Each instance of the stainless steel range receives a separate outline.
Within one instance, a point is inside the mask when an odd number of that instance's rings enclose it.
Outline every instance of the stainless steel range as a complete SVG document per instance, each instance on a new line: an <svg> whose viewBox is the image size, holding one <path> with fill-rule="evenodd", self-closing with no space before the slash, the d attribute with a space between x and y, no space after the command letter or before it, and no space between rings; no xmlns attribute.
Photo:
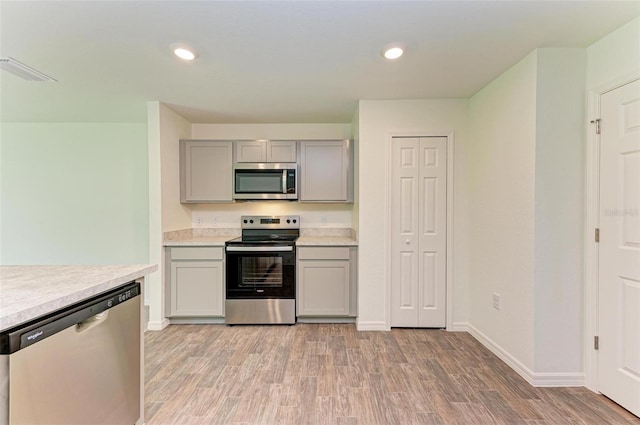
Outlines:
<svg viewBox="0 0 640 425"><path fill-rule="evenodd" d="M295 241L299 236L300 216L241 216L242 237L226 242L226 287L225 318L226 324L292 324L296 323L295 292L296 258Z"/></svg>

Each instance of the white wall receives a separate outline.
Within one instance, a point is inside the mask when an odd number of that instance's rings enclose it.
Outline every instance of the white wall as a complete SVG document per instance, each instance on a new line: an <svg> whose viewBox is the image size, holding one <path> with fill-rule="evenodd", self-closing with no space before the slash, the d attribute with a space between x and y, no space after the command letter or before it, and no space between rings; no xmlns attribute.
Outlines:
<svg viewBox="0 0 640 425"><path fill-rule="evenodd" d="M148 221L146 128L144 124L128 123L1 123L0 137L1 208L0 217L0 264L85 264L146 263L148 259Z"/></svg>
<svg viewBox="0 0 640 425"><path fill-rule="evenodd" d="M160 104L160 115L159 119L160 127L162 204L162 232L191 227L191 212L188 206L180 203L180 179L179 140L191 138L191 123L164 104Z"/></svg>
<svg viewBox="0 0 640 425"><path fill-rule="evenodd" d="M301 215L301 227L328 227L351 228L353 224L353 218L352 214L353 204L306 204L295 202L283 202L261 201L259 202L241 202L229 204L197 204L184 206L192 213L192 223L188 227L196 227L196 217L201 217L203 221L203 227L219 227L236 228L240 227L239 215L282 214ZM192 124L192 139L224 139L229 140L278 139L289 140L312 139L346 139L351 137L351 124L288 124Z"/></svg>
<svg viewBox="0 0 640 425"><path fill-rule="evenodd" d="M625 82L631 77L638 78L640 74L640 16L617 30L611 33L587 48L587 69L586 84L588 89L594 89L604 84L608 84L614 81Z"/></svg>
<svg viewBox="0 0 640 425"><path fill-rule="evenodd" d="M535 333L534 337L535 355L534 373L582 373L583 315L583 185L583 147L586 123L585 114L585 91L586 57L585 49L556 49L547 48L537 50L537 59L535 182Z"/></svg>
<svg viewBox="0 0 640 425"><path fill-rule="evenodd" d="M471 297L470 322L473 331L496 349L502 357L532 382L550 384L546 379L578 384L582 379L582 285L583 145L585 122L585 71L586 57L584 49L537 49L471 98L470 130L473 135L470 166L471 210L470 274ZM493 292L501 295L501 310L494 309L491 302Z"/></svg>
<svg viewBox="0 0 640 425"><path fill-rule="evenodd" d="M294 140L301 139L343 139L351 137L351 124L338 123L299 124L278 123L276 124L192 124L192 137L195 139L223 139L238 140L269 139Z"/></svg>
<svg viewBox="0 0 640 425"><path fill-rule="evenodd" d="M352 221L352 227L359 235L359 221L360 211L359 207L360 203L359 199L360 165L359 167L360 149L360 130L359 107L355 112L351 123L354 143L354 201L352 213L353 214Z"/></svg>
<svg viewBox="0 0 640 425"><path fill-rule="evenodd" d="M145 303L150 306L148 329L157 330L164 328L168 323L164 316L164 264L163 233L172 230L191 227L190 211L182 206L179 202L179 147L178 140L182 138L190 138L190 123L165 105L156 101L147 103L148 126L149 198L149 262L159 266L159 271L151 274L145 281Z"/></svg>
<svg viewBox="0 0 640 425"><path fill-rule="evenodd" d="M534 218L536 84L537 56L534 51L472 97L470 101L469 186L469 247L470 305L469 320L472 327L494 343L529 370L534 370ZM492 307L492 293L500 294L502 307L499 311Z"/></svg>
<svg viewBox="0 0 640 425"><path fill-rule="evenodd" d="M454 301L454 324L467 322L467 211L463 200L467 195L466 183L467 100L419 100L377 101L363 100L359 102L358 120L359 207L359 256L358 279L359 284L358 307L358 328L363 329L386 329L390 327L387 295L390 284L387 280L389 264L389 248L386 244L389 231L389 202L387 190L390 174L388 153L391 133L435 133L440 132L444 135L455 132L454 221L454 273L453 277Z"/></svg>

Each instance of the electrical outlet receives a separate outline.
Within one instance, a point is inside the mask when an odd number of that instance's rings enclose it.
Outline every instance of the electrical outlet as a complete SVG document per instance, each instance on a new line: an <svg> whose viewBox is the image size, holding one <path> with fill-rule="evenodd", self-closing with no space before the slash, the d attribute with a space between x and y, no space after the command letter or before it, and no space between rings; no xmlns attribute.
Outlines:
<svg viewBox="0 0 640 425"><path fill-rule="evenodd" d="M326 226L327 224L327 215L323 215L325 214L321 215L321 222L322 226Z"/></svg>
<svg viewBox="0 0 640 425"><path fill-rule="evenodd" d="M217 217L212 217L211 220L211 225L215 227L217 224Z"/></svg>
<svg viewBox="0 0 640 425"><path fill-rule="evenodd" d="M493 308L497 310L501 310L501 299L499 294L497 293L493 293L492 298L492 300Z"/></svg>
<svg viewBox="0 0 640 425"><path fill-rule="evenodd" d="M196 226L198 226L198 227L202 226L203 220L201 216L196 216L195 221Z"/></svg>

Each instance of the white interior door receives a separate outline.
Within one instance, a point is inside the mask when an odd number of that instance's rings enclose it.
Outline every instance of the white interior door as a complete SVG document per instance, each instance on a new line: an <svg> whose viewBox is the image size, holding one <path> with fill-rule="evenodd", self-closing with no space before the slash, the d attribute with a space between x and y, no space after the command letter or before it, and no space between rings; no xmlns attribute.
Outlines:
<svg viewBox="0 0 640 425"><path fill-rule="evenodd" d="M600 200L600 230L598 287L599 309L599 391L640 417L640 80L601 95Z"/></svg>
<svg viewBox="0 0 640 425"><path fill-rule="evenodd" d="M405 138L399 137L392 140L392 204L391 229L392 233L391 288L391 327L446 327L446 238L447 224L446 219L447 137L419 137Z"/></svg>

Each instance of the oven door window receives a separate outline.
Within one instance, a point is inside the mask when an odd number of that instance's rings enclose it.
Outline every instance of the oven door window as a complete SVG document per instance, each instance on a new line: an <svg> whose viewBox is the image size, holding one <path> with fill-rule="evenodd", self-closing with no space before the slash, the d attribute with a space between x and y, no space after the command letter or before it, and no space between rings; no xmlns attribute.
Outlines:
<svg viewBox="0 0 640 425"><path fill-rule="evenodd" d="M241 269L241 273L239 285L240 288L275 288L283 286L283 261L282 257L272 256L274 257L241 257L242 264Z"/></svg>
<svg viewBox="0 0 640 425"><path fill-rule="evenodd" d="M295 298L295 253L291 252L258 253L250 252L226 252L226 293L227 299L257 298Z"/></svg>

